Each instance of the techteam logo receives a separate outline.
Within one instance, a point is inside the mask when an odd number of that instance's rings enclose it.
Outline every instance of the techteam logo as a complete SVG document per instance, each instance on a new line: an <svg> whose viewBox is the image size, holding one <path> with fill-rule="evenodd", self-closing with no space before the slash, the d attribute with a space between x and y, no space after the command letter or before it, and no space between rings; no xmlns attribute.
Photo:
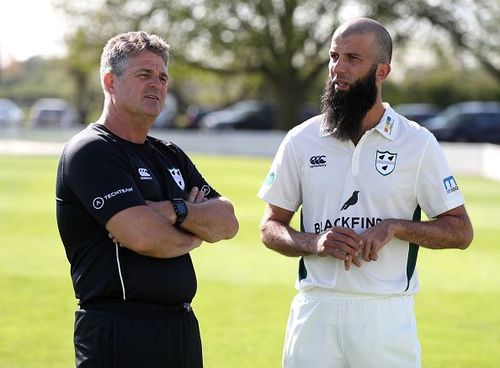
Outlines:
<svg viewBox="0 0 500 368"><path fill-rule="evenodd" d="M98 210L104 207L105 201L110 199L118 195L120 195L134 191L133 190L132 186L128 188L122 188L104 195L104 197L97 197L93 199L92 204L93 207Z"/></svg>
<svg viewBox="0 0 500 368"><path fill-rule="evenodd" d="M151 180L153 179L151 175L148 170L149 169L143 168L138 168L138 173L141 180Z"/></svg>
<svg viewBox="0 0 500 368"><path fill-rule="evenodd" d="M443 179L443 184L446 191L449 194L458 190L459 189L457 184L453 176L450 176Z"/></svg>
<svg viewBox="0 0 500 368"><path fill-rule="evenodd" d="M92 204L94 208L98 210L102 208L104 205L104 199L101 197L97 197L93 200Z"/></svg>
<svg viewBox="0 0 500 368"><path fill-rule="evenodd" d="M326 155L317 155L319 156L314 156L310 157L309 161L311 165L310 164L310 168L319 167L325 167L327 166Z"/></svg>
<svg viewBox="0 0 500 368"><path fill-rule="evenodd" d="M211 190L210 186L206 185L202 185L204 186L201 189L201 190L204 194L206 197L211 191Z"/></svg>

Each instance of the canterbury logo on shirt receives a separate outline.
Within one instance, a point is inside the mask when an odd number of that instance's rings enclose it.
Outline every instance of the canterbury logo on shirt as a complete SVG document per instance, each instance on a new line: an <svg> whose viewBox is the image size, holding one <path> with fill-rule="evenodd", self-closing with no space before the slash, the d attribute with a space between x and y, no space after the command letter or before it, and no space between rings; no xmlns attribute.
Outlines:
<svg viewBox="0 0 500 368"><path fill-rule="evenodd" d="M138 168L138 173L141 180L152 180L152 177L147 168Z"/></svg>
<svg viewBox="0 0 500 368"><path fill-rule="evenodd" d="M311 164L310 168L317 167L325 167L327 163L326 159L326 155L318 155L316 156L311 156L309 160L310 164Z"/></svg>

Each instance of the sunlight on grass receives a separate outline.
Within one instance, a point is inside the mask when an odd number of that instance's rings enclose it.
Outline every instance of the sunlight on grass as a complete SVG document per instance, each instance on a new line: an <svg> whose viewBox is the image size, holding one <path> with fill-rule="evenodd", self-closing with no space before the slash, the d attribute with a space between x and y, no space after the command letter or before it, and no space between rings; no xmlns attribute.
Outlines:
<svg viewBox="0 0 500 368"><path fill-rule="evenodd" d="M266 249L259 241L258 226L264 205L255 195L269 168L270 159L255 159L240 157L223 157L194 155L192 159L214 187L234 202L240 223L240 231L236 238L216 244L205 244L192 254L199 281L198 292L193 304L202 329L206 368L271 368L280 366L283 339L290 303L295 293L293 286L297 270L297 259L284 257ZM72 340L73 318L76 303L70 281L69 267L55 224L54 203L54 186L57 157L18 157L0 156L0 167L16 169L0 171L0 307L0 367L19 368L74 367ZM467 251L450 250L436 251L421 249L418 265L422 291L416 296L416 307L425 368L453 368L500 367L500 318L497 310L500 303L500 277L497 269L500 262L500 229L497 222L500 217L500 183L476 178L460 178L459 183L466 196L468 210L475 227L475 240Z"/></svg>

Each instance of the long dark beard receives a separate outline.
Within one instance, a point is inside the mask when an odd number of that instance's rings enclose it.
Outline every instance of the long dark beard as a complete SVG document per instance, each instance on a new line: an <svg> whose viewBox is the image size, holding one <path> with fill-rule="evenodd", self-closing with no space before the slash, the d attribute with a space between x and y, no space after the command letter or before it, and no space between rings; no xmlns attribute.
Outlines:
<svg viewBox="0 0 500 368"><path fill-rule="evenodd" d="M362 127L362 121L368 111L372 108L376 101L377 93L377 88L375 83L376 77L376 65L374 65L368 74L349 86L351 87L346 91L335 91L335 84L330 77L325 86L321 99L321 111L324 115L324 122L325 130L340 140L345 141L359 135Z"/></svg>

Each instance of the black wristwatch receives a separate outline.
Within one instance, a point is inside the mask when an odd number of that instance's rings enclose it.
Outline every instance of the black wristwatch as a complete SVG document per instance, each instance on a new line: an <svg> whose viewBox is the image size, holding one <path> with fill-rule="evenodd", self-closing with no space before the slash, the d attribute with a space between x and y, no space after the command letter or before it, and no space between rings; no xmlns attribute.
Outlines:
<svg viewBox="0 0 500 368"><path fill-rule="evenodd" d="M181 225L184 221L188 214L188 209L186 204L184 200L179 198L176 198L171 201L172 205L177 217L175 223L177 226Z"/></svg>

